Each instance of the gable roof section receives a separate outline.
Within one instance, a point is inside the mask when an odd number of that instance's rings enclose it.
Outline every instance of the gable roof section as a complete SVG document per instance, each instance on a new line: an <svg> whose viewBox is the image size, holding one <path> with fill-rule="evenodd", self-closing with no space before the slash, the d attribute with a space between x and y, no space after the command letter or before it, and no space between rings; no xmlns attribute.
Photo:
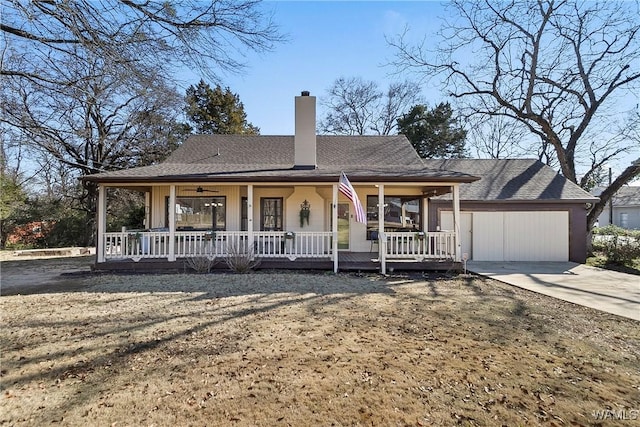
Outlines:
<svg viewBox="0 0 640 427"><path fill-rule="evenodd" d="M549 167L534 159L447 159L445 160L425 160L425 166L433 168L441 168L460 171L481 177L479 181L460 186L460 199L466 201L510 201L536 201L541 202L566 201L592 203L598 200L574 183L568 180ZM451 195L443 195L437 199L450 199Z"/></svg>
<svg viewBox="0 0 640 427"><path fill-rule="evenodd" d="M331 182L337 181L341 171L347 173L352 181L429 182L471 182L479 178L466 173L449 171L438 168L434 169L427 167L404 136L317 136L317 156L318 168L313 170L294 170L294 136L200 135L195 135L190 137L161 164L85 176L84 180L100 182L129 182L134 181L161 182L200 181L204 182L291 181Z"/></svg>

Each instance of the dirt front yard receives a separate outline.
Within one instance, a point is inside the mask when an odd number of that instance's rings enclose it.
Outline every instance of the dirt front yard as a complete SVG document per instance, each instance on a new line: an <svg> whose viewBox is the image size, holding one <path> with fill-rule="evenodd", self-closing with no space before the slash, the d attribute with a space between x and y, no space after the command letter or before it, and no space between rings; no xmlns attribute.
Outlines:
<svg viewBox="0 0 640 427"><path fill-rule="evenodd" d="M640 407L640 324L473 276L443 277L393 276L272 273L244 275L222 274L201 275L97 276L80 277L70 290L0 297L2 324L0 330L2 386L0 421L2 425L182 426L223 425L291 426L310 425L600 425L637 425Z"/></svg>

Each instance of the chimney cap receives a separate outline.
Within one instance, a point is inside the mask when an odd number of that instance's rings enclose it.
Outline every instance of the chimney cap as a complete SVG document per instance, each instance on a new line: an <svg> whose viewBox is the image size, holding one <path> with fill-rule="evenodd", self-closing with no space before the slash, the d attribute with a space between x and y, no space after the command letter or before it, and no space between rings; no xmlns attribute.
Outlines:
<svg viewBox="0 0 640 427"><path fill-rule="evenodd" d="M308 96L310 95L310 91L302 91L301 94L301 96Z"/></svg>

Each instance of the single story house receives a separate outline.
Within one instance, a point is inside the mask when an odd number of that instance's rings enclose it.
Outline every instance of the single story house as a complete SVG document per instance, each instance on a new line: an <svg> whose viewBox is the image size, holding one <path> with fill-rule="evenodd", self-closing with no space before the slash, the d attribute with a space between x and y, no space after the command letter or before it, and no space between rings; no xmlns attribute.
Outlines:
<svg viewBox="0 0 640 427"><path fill-rule="evenodd" d="M465 254L468 259L540 259L585 261L585 204L598 200L547 167L532 160L451 161L421 160L405 136L316 136L316 99L307 92L295 98L295 136L193 135L161 164L84 176L83 180L95 182L99 188L97 217L98 233L96 269L134 268L142 262L149 268L177 265L192 256L225 257L239 249L263 260L262 265L290 268L315 266L334 269L373 266L384 274L391 263L420 268L449 268L459 265ZM108 189L114 187L140 191L146 194L146 230L106 230L106 205ZM356 215L356 204L342 193L340 183L343 172L356 192L364 214ZM545 232L533 231L527 224L534 224ZM501 247L490 254L484 249ZM512 237L513 232L522 233L518 239ZM474 232L472 238L463 233Z"/></svg>
<svg viewBox="0 0 640 427"><path fill-rule="evenodd" d="M623 186L617 191L598 218L598 226L602 227L611 224L627 229L640 229L640 186ZM597 188L591 193L597 196L605 189Z"/></svg>

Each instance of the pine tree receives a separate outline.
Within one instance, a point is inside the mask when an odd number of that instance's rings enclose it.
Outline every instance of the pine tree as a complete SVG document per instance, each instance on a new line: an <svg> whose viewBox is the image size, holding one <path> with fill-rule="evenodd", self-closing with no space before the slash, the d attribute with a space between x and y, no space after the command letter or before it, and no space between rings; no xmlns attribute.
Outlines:
<svg viewBox="0 0 640 427"><path fill-rule="evenodd" d="M247 121L244 107L237 94L233 93L228 87L223 89L219 84L213 89L201 79L197 86L190 86L186 92L186 99L187 105L186 112L188 119L194 127L196 133L205 134L236 134L255 135L259 134L259 129Z"/></svg>
<svg viewBox="0 0 640 427"><path fill-rule="evenodd" d="M453 117L453 111L449 103L441 103L430 111L426 105L415 105L409 112L398 119L398 132L406 136L414 147L421 158L463 158L467 156L465 145L466 132Z"/></svg>

